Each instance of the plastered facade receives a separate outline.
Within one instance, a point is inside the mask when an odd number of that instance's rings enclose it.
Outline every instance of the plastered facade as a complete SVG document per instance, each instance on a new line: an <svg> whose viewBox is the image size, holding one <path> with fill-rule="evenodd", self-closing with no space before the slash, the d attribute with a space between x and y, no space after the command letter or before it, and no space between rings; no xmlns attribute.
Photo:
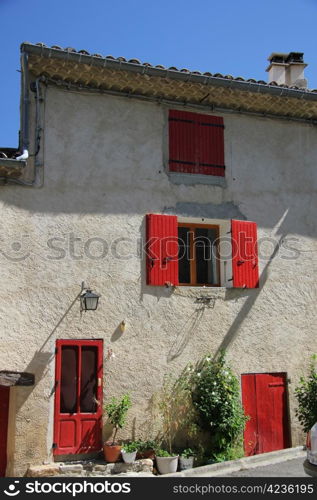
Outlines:
<svg viewBox="0 0 317 500"><path fill-rule="evenodd" d="M208 353L214 355L223 347L236 374L262 372L287 372L290 379L289 396L293 446L302 444L302 435L294 414L294 388L300 375L305 374L311 354L316 351L316 183L317 129L313 125L230 113L224 114L226 179L225 186L173 183L166 170L167 124L168 107L129 98L71 92L51 86L46 91L42 149L44 172L44 186L37 189L1 185L1 259L2 279L0 310L1 321L0 364L6 369L35 373L36 386L11 388L8 473L22 475L29 464L39 464L52 458L54 394L54 355L56 339L104 339L104 396L131 394L133 405L129 412L128 425L119 437L149 437L154 425L150 404L151 396L160 389L165 373L178 375L188 362L195 362ZM146 213L166 213L193 220L244 218L258 223L260 263L260 288L247 290L222 288L178 287L174 290L146 285L142 240L145 236L145 217ZM102 295L98 310L81 314L77 298L82 280ZM213 307L203 307L194 301L203 294L210 296ZM106 360L107 346L113 349L116 358ZM122 320L126 320L126 330L122 333L119 326Z"/></svg>

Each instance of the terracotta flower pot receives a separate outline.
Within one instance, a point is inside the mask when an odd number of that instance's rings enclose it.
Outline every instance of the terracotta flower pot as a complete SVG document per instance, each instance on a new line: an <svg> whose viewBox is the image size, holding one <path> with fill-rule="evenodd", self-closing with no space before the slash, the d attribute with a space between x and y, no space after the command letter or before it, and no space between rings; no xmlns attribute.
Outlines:
<svg viewBox="0 0 317 500"><path fill-rule="evenodd" d="M113 463L120 461L121 453L121 448L123 448L119 445L114 444L110 443L104 443L103 447L104 457L106 462Z"/></svg>

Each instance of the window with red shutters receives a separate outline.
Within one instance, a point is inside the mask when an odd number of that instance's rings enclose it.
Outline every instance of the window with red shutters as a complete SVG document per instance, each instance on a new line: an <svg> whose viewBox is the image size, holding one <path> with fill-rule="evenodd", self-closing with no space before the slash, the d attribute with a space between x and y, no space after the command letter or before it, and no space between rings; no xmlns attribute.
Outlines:
<svg viewBox="0 0 317 500"><path fill-rule="evenodd" d="M184 111L169 110L169 170L172 172L209 175L224 177L225 173L224 154L224 126L222 117L201 114Z"/></svg>
<svg viewBox="0 0 317 500"><path fill-rule="evenodd" d="M256 222L236 220L231 220L231 260L228 254L228 232L230 221L209 220L209 224L196 222L180 220L174 215L148 214L146 218L147 233L146 240L146 250L147 284L157 286L222 286L240 288L258 288L259 284L258 252L257 245L257 227ZM222 249L222 240L226 246Z"/></svg>

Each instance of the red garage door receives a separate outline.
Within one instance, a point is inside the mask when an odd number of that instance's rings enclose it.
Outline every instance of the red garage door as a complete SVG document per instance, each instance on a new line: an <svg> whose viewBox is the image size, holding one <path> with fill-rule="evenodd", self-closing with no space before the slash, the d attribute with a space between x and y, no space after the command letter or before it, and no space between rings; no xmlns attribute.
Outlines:
<svg viewBox="0 0 317 500"><path fill-rule="evenodd" d="M286 373L266 373L264 374L248 374L242 375L242 398L245 414L250 416L250 418L246 425L244 436L244 448L246 456L262 453L283 449L290 446L289 420L288 416L287 395L287 377Z"/></svg>
<svg viewBox="0 0 317 500"><path fill-rule="evenodd" d="M80 454L101 450L102 410L102 366L103 340L56 340L56 377L54 437L53 449L55 455L72 454Z"/></svg>
<svg viewBox="0 0 317 500"><path fill-rule="evenodd" d="M9 402L9 398L10 388L6 387L0 386L0 478L5 476L7 461L7 438L8 424Z"/></svg>

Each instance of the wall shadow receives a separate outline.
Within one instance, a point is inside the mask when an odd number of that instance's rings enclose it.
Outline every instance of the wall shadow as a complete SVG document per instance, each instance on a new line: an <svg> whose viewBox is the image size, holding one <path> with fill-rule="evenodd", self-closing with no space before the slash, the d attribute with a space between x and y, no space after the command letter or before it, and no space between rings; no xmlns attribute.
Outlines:
<svg viewBox="0 0 317 500"><path fill-rule="evenodd" d="M205 308L204 306L200 306L196 308L189 318L180 326L179 331L176 335L176 338L171 347L168 353L167 358L167 362L169 363L175 359L180 356L186 347L189 341L192 337L193 330L197 328L200 323L202 319L204 314Z"/></svg>
<svg viewBox="0 0 317 500"><path fill-rule="evenodd" d="M31 373L35 375L35 382L33 386L23 387L25 386L17 386L16 401L16 406L17 412L22 407L35 388L42 378L44 378L47 372L49 362L51 362L55 355L55 351L45 351L45 347L49 340L55 333L77 301L82 291L80 291L56 324L39 349L34 354L32 359L23 371ZM55 386L51 389L50 397L55 393Z"/></svg>
<svg viewBox="0 0 317 500"><path fill-rule="evenodd" d="M238 334L240 328L254 305L264 286L268 278L268 273L269 267L278 253L283 236L281 236L265 267L262 272L259 281L260 285L258 289L242 290L240 294L238 289L233 290L228 289L226 293L226 300L232 300L242 296L248 296L245 302L222 341L215 354L213 359L217 359L222 351L226 351L232 342L234 341Z"/></svg>

